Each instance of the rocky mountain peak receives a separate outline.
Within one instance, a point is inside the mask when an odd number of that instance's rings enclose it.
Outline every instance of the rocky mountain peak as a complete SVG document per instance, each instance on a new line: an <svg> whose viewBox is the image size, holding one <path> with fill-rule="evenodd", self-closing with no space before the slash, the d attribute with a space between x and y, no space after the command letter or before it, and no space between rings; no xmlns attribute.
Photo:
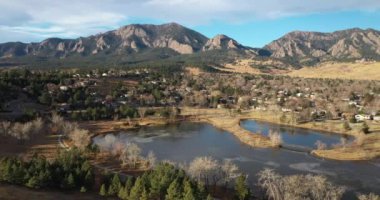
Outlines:
<svg viewBox="0 0 380 200"><path fill-rule="evenodd" d="M207 41L203 48L203 51L214 50L221 50L238 49L245 49L247 48L243 46L233 39L225 35L221 34L219 34L212 38Z"/></svg>

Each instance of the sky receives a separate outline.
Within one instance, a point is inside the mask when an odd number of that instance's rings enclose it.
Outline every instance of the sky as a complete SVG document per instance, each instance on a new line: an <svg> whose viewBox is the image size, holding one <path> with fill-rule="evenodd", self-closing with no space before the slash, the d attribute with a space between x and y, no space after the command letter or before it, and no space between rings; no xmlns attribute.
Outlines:
<svg viewBox="0 0 380 200"><path fill-rule="evenodd" d="M175 22L195 30L209 37L219 34L228 35L244 45L255 47L261 47L291 31L307 31L330 32L351 28L371 28L380 30L380 0L250 0L79 0L0 0L0 43L12 41L31 42L38 42L50 37L75 38L82 36L87 36L110 30L116 29L122 26L134 23L145 24L159 24Z"/></svg>

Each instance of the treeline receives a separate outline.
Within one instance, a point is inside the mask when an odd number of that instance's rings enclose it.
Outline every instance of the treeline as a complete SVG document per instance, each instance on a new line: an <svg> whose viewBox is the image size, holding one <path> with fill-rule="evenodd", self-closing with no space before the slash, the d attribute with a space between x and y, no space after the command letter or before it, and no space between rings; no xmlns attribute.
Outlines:
<svg viewBox="0 0 380 200"><path fill-rule="evenodd" d="M121 181L118 175L109 176L104 179L100 189L99 194L103 196L116 196L122 199L138 199L142 200L153 199L182 200L209 199L213 199L207 191L204 185L191 180L189 176L187 176L184 170L179 169L168 163L161 163L154 168L154 170L145 172L144 174L136 178L128 177L125 182Z"/></svg>
<svg viewBox="0 0 380 200"><path fill-rule="evenodd" d="M35 155L30 161L26 162L16 158L4 158L0 160L0 181L19 185L23 185L27 187L36 189L40 188L61 189L69 190L76 189L80 189L82 192L92 188L94 183L94 174L93 169L88 160L82 154L79 150L73 149L73 150L61 152L53 162L49 162L45 157Z"/></svg>

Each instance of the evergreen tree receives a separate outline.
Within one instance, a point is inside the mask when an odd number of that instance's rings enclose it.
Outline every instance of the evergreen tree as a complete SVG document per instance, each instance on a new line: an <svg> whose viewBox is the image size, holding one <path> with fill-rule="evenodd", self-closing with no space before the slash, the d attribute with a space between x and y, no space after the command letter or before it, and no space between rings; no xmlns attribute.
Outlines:
<svg viewBox="0 0 380 200"><path fill-rule="evenodd" d="M113 195L117 195L121 187L121 183L119 177L117 173L115 173L113 177L110 185L108 191L108 195L113 196Z"/></svg>
<svg viewBox="0 0 380 200"><path fill-rule="evenodd" d="M205 199L207 196L207 192L205 187L204 184L199 182L197 185L197 195L198 199Z"/></svg>
<svg viewBox="0 0 380 200"><path fill-rule="evenodd" d="M369 132L369 127L366 122L363 122L362 128L362 132L366 134L370 133Z"/></svg>
<svg viewBox="0 0 380 200"><path fill-rule="evenodd" d="M82 186L80 190L81 194L82 193L88 192L87 191L86 187Z"/></svg>
<svg viewBox="0 0 380 200"><path fill-rule="evenodd" d="M238 199L241 200L245 200L249 198L250 194L249 189L246 183L246 177L242 175L241 175L236 179L235 190L236 194Z"/></svg>
<svg viewBox="0 0 380 200"><path fill-rule="evenodd" d="M107 192L105 184L102 184L100 188L100 190L99 195L103 196L107 196Z"/></svg>
<svg viewBox="0 0 380 200"><path fill-rule="evenodd" d="M66 184L66 188L71 189L75 187L76 186L73 174L71 172L67 178Z"/></svg>
<svg viewBox="0 0 380 200"><path fill-rule="evenodd" d="M191 184L188 180L185 180L184 183L184 195L183 200L196 200L194 191Z"/></svg>
<svg viewBox="0 0 380 200"><path fill-rule="evenodd" d="M168 189L167 188L167 193L165 197L166 200L177 200L182 198L181 188L179 183L178 180L179 179L175 179L170 185Z"/></svg>
<svg viewBox="0 0 380 200"><path fill-rule="evenodd" d="M129 198L132 199L138 199L140 198L143 191L144 187L141 177L138 177L136 180L136 181L130 192Z"/></svg>
<svg viewBox="0 0 380 200"><path fill-rule="evenodd" d="M27 187L32 188L39 188L39 180L34 176L32 176L28 181L26 184Z"/></svg>
<svg viewBox="0 0 380 200"><path fill-rule="evenodd" d="M93 186L94 182L94 176L91 170L88 170L87 172L84 180L85 184L86 187L91 188Z"/></svg>
<svg viewBox="0 0 380 200"><path fill-rule="evenodd" d="M141 195L140 200L148 200L149 198L148 192L147 192L146 188L144 188Z"/></svg>
<svg viewBox="0 0 380 200"><path fill-rule="evenodd" d="M119 190L118 195L117 195L120 199L125 200L129 199L128 198L128 192L126 188L127 187L121 187Z"/></svg>

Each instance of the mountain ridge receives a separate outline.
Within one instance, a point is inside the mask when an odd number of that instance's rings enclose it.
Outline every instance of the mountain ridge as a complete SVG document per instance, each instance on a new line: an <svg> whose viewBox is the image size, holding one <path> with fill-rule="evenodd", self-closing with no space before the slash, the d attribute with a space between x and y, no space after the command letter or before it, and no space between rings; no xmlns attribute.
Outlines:
<svg viewBox="0 0 380 200"><path fill-rule="evenodd" d="M222 34L209 38L198 32L176 23L169 23L160 25L146 24L130 24L117 29L85 37L81 37L74 39L48 38L40 42L31 43L9 42L0 44L0 62L7 62L18 59L29 58L44 60L54 59L64 61L74 57L78 61L95 57L101 57L110 60L115 56L124 62L142 62L166 59L180 56L181 58L190 57L197 60L197 56L186 56L194 54L200 55L209 51L206 55L217 54L225 54L234 57L239 56L252 59L273 59L288 63L295 66L310 65L326 61L342 61L364 59L380 60L380 31L373 29L365 29L355 28L336 31L329 33L306 31L292 31L266 45L262 48L254 48L242 45L232 38ZM213 63L223 62L214 59ZM144 57L137 60L136 57ZM231 51L235 53L227 53Z"/></svg>

